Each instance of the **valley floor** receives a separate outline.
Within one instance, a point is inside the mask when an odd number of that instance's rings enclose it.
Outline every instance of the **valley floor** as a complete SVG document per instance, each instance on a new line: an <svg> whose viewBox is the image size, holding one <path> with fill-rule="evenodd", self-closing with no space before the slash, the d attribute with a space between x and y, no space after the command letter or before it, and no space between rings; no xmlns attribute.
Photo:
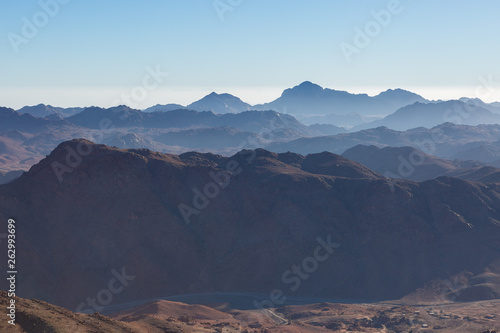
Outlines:
<svg viewBox="0 0 500 333"><path fill-rule="evenodd" d="M350 303L320 303L296 305L288 305L283 307L263 310L251 309L242 310L232 307L231 303L221 303L221 294L212 299L215 303L204 305L192 304L163 300L150 301L126 310L106 316L99 314L79 314L41 301L16 298L16 326L10 325L5 317L0 323L0 332L175 332L355 332L493 332L500 328L500 300L495 300L465 303L453 303L441 304L433 303L410 305L403 301L358 304ZM9 301L6 292L0 292L0 303L4 310ZM203 301L207 303L213 295L207 294ZM231 298L234 302L237 298L234 293Z"/></svg>

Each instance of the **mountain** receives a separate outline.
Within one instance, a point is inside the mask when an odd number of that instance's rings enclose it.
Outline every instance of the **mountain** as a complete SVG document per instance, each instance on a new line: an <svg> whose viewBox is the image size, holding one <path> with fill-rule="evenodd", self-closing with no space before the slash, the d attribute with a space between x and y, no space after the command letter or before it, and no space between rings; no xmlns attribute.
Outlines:
<svg viewBox="0 0 500 333"><path fill-rule="evenodd" d="M420 96L400 89L394 90L389 90L374 97L371 97L366 94L352 94L345 91L341 91L324 88L307 80L299 85L289 89L284 90L281 96L277 99L269 103L253 106L258 110L267 110L271 109L283 113L287 113L295 115L307 115L311 116L336 114L337 115L342 115L354 113L361 115L368 115L389 114L402 107L419 101L423 102L427 101Z"/></svg>
<svg viewBox="0 0 500 333"><path fill-rule="evenodd" d="M133 109L124 105L119 106L106 109L98 107L92 107L84 109L83 111L70 117L66 118L67 121L80 126L95 129L108 129L114 127L130 127L139 126L150 113L145 114L139 110Z"/></svg>
<svg viewBox="0 0 500 333"><path fill-rule="evenodd" d="M13 130L17 130L23 132L37 132L47 130L51 125L62 124L62 122L55 122L40 118L35 117L30 114L21 114L17 112L10 108L0 107L0 132Z"/></svg>
<svg viewBox="0 0 500 333"><path fill-rule="evenodd" d="M445 123L429 129L421 127L405 131L398 131L390 129L386 127L381 127L354 132L335 135L309 138L301 138L287 142L272 143L266 146L266 149L277 152L285 152L290 151L302 154L315 153L325 151L329 151L335 153L343 153L348 149L360 144L369 146L372 145L382 147L388 146L399 147L405 146L417 148L428 154L442 158L453 159L458 159L458 156L453 155L460 151L468 144L472 144L479 141L484 142L496 142L500 136L500 125L480 125L476 126L460 125L449 123Z"/></svg>
<svg viewBox="0 0 500 333"><path fill-rule="evenodd" d="M462 125L497 124L500 123L500 114L493 113L489 110L477 105L469 104L459 101L447 101L436 103L416 103L402 108L380 120L375 121L357 126L352 129L353 131L384 126L397 130L406 130L418 127L425 127L430 128L446 122L450 122Z"/></svg>
<svg viewBox="0 0 500 333"><path fill-rule="evenodd" d="M320 135L320 132L302 124L291 115L283 115L273 111L246 111L241 113L220 115L209 111L204 112L182 109L167 111L144 112L124 106L119 106L107 109L95 107L88 108L77 114L64 119L55 114L42 118L36 118L29 114L22 115L11 109L0 109L0 117L3 121L0 126L0 171L27 170L55 148L61 142L75 138L83 138L121 148L146 148L167 153L182 153L196 148L198 151L213 152L230 155L244 147L258 147L273 141L289 141L300 137ZM207 141L196 137L197 147L193 147L193 135L202 133ZM174 141L180 146L171 146L160 141ZM228 126L234 130L232 134L225 130L220 129ZM181 136L186 137L186 142L182 142Z"/></svg>
<svg viewBox="0 0 500 333"><path fill-rule="evenodd" d="M143 112L147 112L168 111L172 111L181 109L185 109L187 108L183 106L178 104L169 104L163 105L157 104L155 105L143 110Z"/></svg>
<svg viewBox="0 0 500 333"><path fill-rule="evenodd" d="M175 314L176 305L170 306L172 317L168 317L161 321L155 319L153 315L135 319L134 322L122 321L96 313L88 314L76 313L64 308L35 299L27 299L15 297L15 326L9 323L10 317L6 316L0 323L0 332L25 333L42 333L46 332L59 333L73 332L78 333L104 332L111 333L132 333L149 332L154 333L167 332L171 333L198 332L203 329L203 325L199 323L194 327L180 320L182 316L173 317ZM11 299L6 291L0 291L0 302L1 306L7 308L11 305L10 301ZM217 310L212 310L213 314ZM180 308L180 304L176 307Z"/></svg>
<svg viewBox="0 0 500 333"><path fill-rule="evenodd" d="M133 148L138 149L143 148L160 151L167 148L162 144L150 139L146 136L134 133L129 133L125 134L121 133L117 133L117 134L106 139L104 142L106 145L124 149L129 148Z"/></svg>
<svg viewBox="0 0 500 333"><path fill-rule="evenodd" d="M187 109L199 111L211 111L215 113L221 114L230 113L237 113L252 110L252 106L244 102L239 98L226 93L220 94L213 92L212 93L195 102L192 103L187 106Z"/></svg>
<svg viewBox="0 0 500 333"><path fill-rule="evenodd" d="M384 116L362 116L356 113L350 113L339 115L335 114L321 115L296 115L297 119L303 123L309 125L318 123L323 124L332 124L333 126L344 127L349 129L355 126L362 124L371 122L375 120L382 119Z"/></svg>
<svg viewBox="0 0 500 333"><path fill-rule="evenodd" d="M53 115L58 115L62 118L68 117L76 114L84 110L84 108L80 107L67 108L55 107L48 105L43 104L39 104L34 106L26 106L16 111L21 114L27 113L37 117L42 118Z"/></svg>
<svg viewBox="0 0 500 333"><path fill-rule="evenodd" d="M500 186L444 177L422 183L389 180L361 165L338 155L325 153L304 156L292 153L275 154L262 149L242 151L232 157L195 153L167 155L145 150L120 150L82 140L74 140L61 144L47 157L16 180L0 186L0 219L14 218L16 222L16 254L18 274L17 289L21 297L33 297L75 309L105 288L119 278L124 288L112 298L115 304L162 296L210 292L257 292L267 294L278 288L288 296L370 300L397 299L412 292L437 278L444 279L463 272L468 282L462 291L461 300L500 298L499 284L488 273L500 256ZM5 290L7 281L2 279L0 287Z"/></svg>
<svg viewBox="0 0 500 333"><path fill-rule="evenodd" d="M344 128L329 124L313 124L308 126L310 128L317 131L323 135L334 135L343 133L347 133L347 130Z"/></svg>
<svg viewBox="0 0 500 333"><path fill-rule="evenodd" d="M440 176L452 174L456 176L457 172L464 173L465 169L470 172L472 167L473 169L484 166L483 164L471 161L445 160L427 154L413 147L387 147L381 148L374 146L359 145L345 151L342 155L348 159L360 163L374 171L392 178L400 178L417 181L421 181L433 179ZM480 181L481 179L476 178L472 180Z"/></svg>
<svg viewBox="0 0 500 333"><path fill-rule="evenodd" d="M0 134L0 171L5 176L8 172L10 175L4 180L9 180L11 176L20 170L27 170L34 164L40 161L45 155L39 152L42 149L34 149L33 148L22 144L25 140L17 140L8 136L8 133Z"/></svg>
<svg viewBox="0 0 500 333"><path fill-rule="evenodd" d="M447 175L459 178L473 181L477 181L485 183L500 183L500 169L495 167L489 166L484 166L480 167L476 167L461 169L452 170L447 173Z"/></svg>
<svg viewBox="0 0 500 333"><path fill-rule="evenodd" d="M301 136L311 136L318 135L318 132L301 123L291 115L283 114L273 111L247 111L237 114L226 114L215 117L214 120L209 123L212 126L228 126L237 128L246 131L250 131L260 135L286 129L293 130Z"/></svg>
<svg viewBox="0 0 500 333"><path fill-rule="evenodd" d="M230 147L238 147L243 146L255 148L260 143L260 139L255 133L242 131L231 127L224 126L220 127L201 128L188 130L174 131L168 132L156 137L156 140L167 145L174 146L179 146L191 148L199 148L222 149Z"/></svg>
<svg viewBox="0 0 500 333"><path fill-rule="evenodd" d="M122 128L134 127L168 129L187 129L201 127L221 127L226 126L235 128L245 131L253 132L260 135L264 133L271 132L280 129L289 129L297 132L294 137L307 136L312 136L320 133L309 128L298 121L292 116L280 114L274 111L247 111L239 113L216 114L210 111L198 111L183 109L171 111L143 112L129 108L125 106L120 106L108 109L96 108L89 108L74 116L67 118L67 121L77 125L95 129Z"/></svg>
<svg viewBox="0 0 500 333"><path fill-rule="evenodd" d="M453 155L454 158L461 159L467 159L481 161L493 165L492 162L497 164L500 160L500 141L489 142L485 141L476 141L463 145L462 147L458 152Z"/></svg>
<svg viewBox="0 0 500 333"><path fill-rule="evenodd" d="M495 103L486 103L481 100L482 99L476 98L471 98L463 97L459 99L459 101L472 105L479 106L495 113L500 113L500 105Z"/></svg>
<svg viewBox="0 0 500 333"><path fill-rule="evenodd" d="M37 118L27 114L22 116L27 116L28 122L21 121L15 125L22 130L12 129L6 132L0 133L0 171L6 172L11 171L27 171L33 165L38 162L47 155L60 143L71 139L75 137L82 137L91 138L85 129L78 128L77 126L69 125L65 122L50 122L45 119ZM30 125L36 124L34 126L25 126Z"/></svg>
<svg viewBox="0 0 500 333"><path fill-rule="evenodd" d="M146 303L130 310L123 311L112 316L115 318L127 322L133 322L143 318L145 314L158 318L167 319L173 317L189 316L191 319L206 320L230 320L235 319L230 314L222 312L206 306L200 305L192 305L179 302L175 302L164 300L160 300Z"/></svg>
<svg viewBox="0 0 500 333"><path fill-rule="evenodd" d="M427 103L428 101L421 96L412 92L401 89L389 89L373 97L378 100L382 100L393 106L394 110L396 110L404 106L413 104L417 102L422 103Z"/></svg>

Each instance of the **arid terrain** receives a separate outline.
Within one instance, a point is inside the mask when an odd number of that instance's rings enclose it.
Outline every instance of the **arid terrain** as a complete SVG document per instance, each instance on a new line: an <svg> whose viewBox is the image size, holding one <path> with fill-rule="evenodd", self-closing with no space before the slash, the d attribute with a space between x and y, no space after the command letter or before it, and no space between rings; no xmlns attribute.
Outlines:
<svg viewBox="0 0 500 333"><path fill-rule="evenodd" d="M1 2L0 129L0 308L0 333L314 333L318 332L417 333L500 333L500 45L498 41L500 0L454 1L450 0L308 1L303 0L111 1L30 0Z"/></svg>
<svg viewBox="0 0 500 333"><path fill-rule="evenodd" d="M214 304L210 306L188 304L163 300L150 302L106 317L98 313L90 314L74 313L68 310L39 300L16 298L17 311L16 318L17 324L13 326L4 321L0 321L0 332L41 332L65 333L70 332L80 333L87 332L149 332L153 333L208 332L230 333L243 332L288 332L292 333L307 332L457 332L469 333L490 332L500 329L500 300L464 303L407 305L403 302L387 302L364 304L320 303L305 305L288 306L263 310L240 310L228 308L223 304ZM0 292L0 303L3 308L8 304L9 300L5 292Z"/></svg>

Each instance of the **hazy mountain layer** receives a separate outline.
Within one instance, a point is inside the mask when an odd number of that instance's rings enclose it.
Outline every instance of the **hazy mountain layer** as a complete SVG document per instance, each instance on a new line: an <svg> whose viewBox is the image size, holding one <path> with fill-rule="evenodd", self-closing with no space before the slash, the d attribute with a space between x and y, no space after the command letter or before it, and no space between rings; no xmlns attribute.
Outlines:
<svg viewBox="0 0 500 333"><path fill-rule="evenodd" d="M442 176L456 175L460 174L465 179L471 179L465 176L472 172L476 172L479 168L485 167L483 163L471 161L449 160L441 159L427 154L415 148L409 147L389 147L379 148L375 146L370 146L358 145L346 151L341 155L351 160L358 162L375 171L388 177L405 179L417 181L421 181L433 179ZM483 181L483 179L477 177L472 180L479 181ZM495 171L500 172L500 168Z"/></svg>
<svg viewBox="0 0 500 333"><path fill-rule="evenodd" d="M454 154L462 151L463 147L478 141L484 142L496 142L500 136L500 125L484 125L474 126L460 125L449 123L445 123L430 129L421 127L405 131L398 131L383 127L329 136L296 139L285 143L273 143L266 146L267 149L277 152L283 152L290 151L302 154L315 153L325 151L340 153L359 144L366 145L373 145L381 147L388 146L398 147L405 146L413 147L421 150L428 154L444 158L460 158Z"/></svg>
<svg viewBox="0 0 500 333"><path fill-rule="evenodd" d="M446 122L450 122L461 125L500 124L500 114L491 111L483 106L465 103L461 101L447 101L436 103L416 103L402 108L380 120L375 121L357 126L352 129L353 131L383 126L396 130L406 130L418 127L422 127L431 128Z"/></svg>

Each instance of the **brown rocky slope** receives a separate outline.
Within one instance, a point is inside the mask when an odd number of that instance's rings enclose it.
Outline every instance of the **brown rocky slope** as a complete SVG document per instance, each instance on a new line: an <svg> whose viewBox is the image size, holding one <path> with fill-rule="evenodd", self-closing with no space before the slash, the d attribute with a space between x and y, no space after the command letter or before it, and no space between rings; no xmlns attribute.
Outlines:
<svg viewBox="0 0 500 333"><path fill-rule="evenodd" d="M263 150L243 151L229 158L211 154L188 153L179 156L161 154L145 150L121 150L80 140L60 144L50 155L13 182L0 186L0 220L13 218L16 222L17 285L19 296L40 299L75 310L90 309L89 298L110 304L177 294L219 291L242 291L267 293L279 288L286 297L299 296L375 300L400 298L434 280L462 273L469 277L470 285L465 285L461 293L467 299L498 298L498 282L494 262L500 259L500 186L450 178L442 178L420 183L388 180L361 165L334 154L324 153L305 156L290 153L276 154ZM229 182L226 187L208 185L209 198L193 200L196 188L203 192L206 184L214 184L213 174ZM197 209L186 223L179 208L180 203ZM316 250L321 243L336 243L332 246ZM54 168L67 171L58 179ZM309 259L316 255L321 256L322 261ZM6 281L1 281L0 288L6 290ZM68 152L80 152L80 158Z"/></svg>

